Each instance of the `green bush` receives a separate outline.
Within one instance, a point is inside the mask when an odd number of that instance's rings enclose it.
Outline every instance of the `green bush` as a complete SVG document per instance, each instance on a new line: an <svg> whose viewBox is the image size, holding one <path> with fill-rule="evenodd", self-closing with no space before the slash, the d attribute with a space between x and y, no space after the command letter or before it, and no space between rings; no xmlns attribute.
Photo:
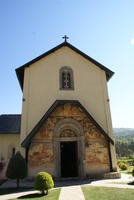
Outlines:
<svg viewBox="0 0 134 200"><path fill-rule="evenodd" d="M49 173L45 172L42 172L38 173L35 179L35 189L37 190L39 190L43 193L41 194L46 194L46 195L48 194L48 190L52 188L53 188L54 184L52 177Z"/></svg>
<svg viewBox="0 0 134 200"><path fill-rule="evenodd" d="M127 170L127 165L126 164L121 162L120 164L119 162L119 168L122 170Z"/></svg>
<svg viewBox="0 0 134 200"><path fill-rule="evenodd" d="M134 178L134 167L132 171L132 175Z"/></svg>
<svg viewBox="0 0 134 200"><path fill-rule="evenodd" d="M27 164L25 160L20 153L21 152L18 152L10 159L7 167L6 176L11 179L16 179L17 184L17 188L19 187L19 183L20 179L24 179L27 175Z"/></svg>
<svg viewBox="0 0 134 200"><path fill-rule="evenodd" d="M133 157L131 164L132 165L134 166L134 159Z"/></svg>
<svg viewBox="0 0 134 200"><path fill-rule="evenodd" d="M121 162L123 161L119 160L118 159L117 164L119 167L120 163L123 163Z"/></svg>

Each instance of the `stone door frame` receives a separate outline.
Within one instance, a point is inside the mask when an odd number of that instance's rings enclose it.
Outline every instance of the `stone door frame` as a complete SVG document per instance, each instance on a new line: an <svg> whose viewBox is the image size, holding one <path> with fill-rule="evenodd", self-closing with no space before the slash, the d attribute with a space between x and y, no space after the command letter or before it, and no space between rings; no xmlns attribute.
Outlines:
<svg viewBox="0 0 134 200"><path fill-rule="evenodd" d="M56 125L55 129L54 130L54 149L54 176L58 178L61 177L61 160L60 143L63 142L69 142L76 141L77 143L77 147L78 165L78 176L82 178L83 176L84 178L86 174L85 169L85 157L84 140L83 129L81 125L75 120L71 118L64 118L66 119L61 119ZM76 136L77 137L60 137L60 135L65 129L69 129L75 132Z"/></svg>

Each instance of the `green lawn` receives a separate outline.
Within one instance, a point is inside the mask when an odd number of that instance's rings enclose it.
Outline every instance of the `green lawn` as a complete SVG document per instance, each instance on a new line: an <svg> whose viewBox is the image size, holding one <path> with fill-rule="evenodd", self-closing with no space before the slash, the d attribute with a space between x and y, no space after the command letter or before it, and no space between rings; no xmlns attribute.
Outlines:
<svg viewBox="0 0 134 200"><path fill-rule="evenodd" d="M82 188L85 198L85 200L134 200L134 190L132 189L127 189L113 188L99 187L87 186L83 186Z"/></svg>

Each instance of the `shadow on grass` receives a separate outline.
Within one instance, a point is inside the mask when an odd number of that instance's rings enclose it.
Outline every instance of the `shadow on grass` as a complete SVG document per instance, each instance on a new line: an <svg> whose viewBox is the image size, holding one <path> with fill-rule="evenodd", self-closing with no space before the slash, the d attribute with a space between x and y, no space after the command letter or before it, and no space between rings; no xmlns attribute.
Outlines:
<svg viewBox="0 0 134 200"><path fill-rule="evenodd" d="M0 195L3 195L7 194L16 193L28 191L33 189L34 188L21 187L23 188L19 187L21 188L0 188Z"/></svg>
<svg viewBox="0 0 134 200"><path fill-rule="evenodd" d="M25 195L17 198L20 199L24 199L37 198L43 197L45 195L41 194L37 193L38 194L33 194Z"/></svg>
<svg viewBox="0 0 134 200"><path fill-rule="evenodd" d="M1 185L8 180L6 179L1 179L0 181L0 185Z"/></svg>
<svg viewBox="0 0 134 200"><path fill-rule="evenodd" d="M134 181L130 182L129 181L128 185L134 185Z"/></svg>

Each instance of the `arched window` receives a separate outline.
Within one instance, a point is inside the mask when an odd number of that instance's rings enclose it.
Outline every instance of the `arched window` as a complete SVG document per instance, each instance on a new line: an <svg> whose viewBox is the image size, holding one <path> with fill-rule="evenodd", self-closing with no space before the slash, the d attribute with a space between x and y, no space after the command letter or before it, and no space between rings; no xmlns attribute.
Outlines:
<svg viewBox="0 0 134 200"><path fill-rule="evenodd" d="M73 73L72 69L69 67L62 67L60 70L60 89L74 89L74 86Z"/></svg>

